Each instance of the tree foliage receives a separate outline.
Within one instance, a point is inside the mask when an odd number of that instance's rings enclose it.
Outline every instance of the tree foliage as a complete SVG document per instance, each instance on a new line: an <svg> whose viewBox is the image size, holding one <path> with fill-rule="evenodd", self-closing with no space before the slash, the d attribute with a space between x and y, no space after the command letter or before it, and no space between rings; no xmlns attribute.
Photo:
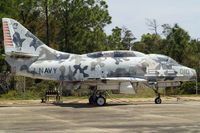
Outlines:
<svg viewBox="0 0 200 133"><path fill-rule="evenodd" d="M166 43L168 50L168 55L176 60L180 63L183 63L185 56L186 58L187 53L187 49L189 46L190 37L188 33L183 29L178 26L178 24L175 24L172 28L168 35L167 34L166 41L167 39Z"/></svg>
<svg viewBox="0 0 200 133"><path fill-rule="evenodd" d="M59 41L57 43L61 49L62 49L67 52L79 53L83 53L93 51L102 50L106 49L105 43L106 37L106 35L103 29L106 25L111 23L111 18L109 15L106 2L102 0L71 0L61 1L63 0L57 1L58 0L52 2L55 3L50 6L51 12L50 11L51 15L50 17L55 18L52 20L56 20L58 32L57 36L59 37Z"/></svg>
<svg viewBox="0 0 200 133"><path fill-rule="evenodd" d="M108 46L108 49L112 49L115 50L119 49L123 49L122 40L122 36L121 38L122 34L122 29L118 27L114 27L116 28L112 29L112 34L107 37L107 42L106 42Z"/></svg>
<svg viewBox="0 0 200 133"><path fill-rule="evenodd" d="M200 56L200 44L199 40L191 39L190 34L177 24L173 25L165 24L161 25L162 29L162 34L160 35L157 30L159 26L156 20L149 20L147 24L153 33L147 33L142 35L141 40L135 41L134 33L130 30L126 28L117 26L113 29L111 34L109 35L105 33L104 28L111 23L111 17L108 11L108 6L105 0L47 0L48 8L49 41L51 47L55 48L55 49L72 53L76 53L80 54L90 52L105 50L126 50L133 46L132 50L137 50L148 54L151 53L165 54L173 58L177 61L182 64L196 69L198 73L198 77L200 77L200 64L199 60ZM8 0L6 1L0 1L0 18L9 17L17 20L30 30L34 34L39 37L42 41L46 42L46 19L45 14L46 0L39 1L35 0ZM3 41L2 28L0 28L0 66L1 64L0 72L8 70L7 64L5 63L3 53ZM0 20L0 26L2 26L2 22Z"/></svg>

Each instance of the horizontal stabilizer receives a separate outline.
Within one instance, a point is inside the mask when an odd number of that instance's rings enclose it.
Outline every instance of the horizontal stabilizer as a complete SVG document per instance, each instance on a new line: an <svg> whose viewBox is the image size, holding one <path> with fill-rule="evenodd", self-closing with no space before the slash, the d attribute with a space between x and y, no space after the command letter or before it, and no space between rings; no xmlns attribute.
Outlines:
<svg viewBox="0 0 200 133"><path fill-rule="evenodd" d="M11 53L10 51L10 56L18 57L22 58L20 57L28 57L26 58L31 57L38 57L38 55L35 55L31 53L18 52L12 51Z"/></svg>

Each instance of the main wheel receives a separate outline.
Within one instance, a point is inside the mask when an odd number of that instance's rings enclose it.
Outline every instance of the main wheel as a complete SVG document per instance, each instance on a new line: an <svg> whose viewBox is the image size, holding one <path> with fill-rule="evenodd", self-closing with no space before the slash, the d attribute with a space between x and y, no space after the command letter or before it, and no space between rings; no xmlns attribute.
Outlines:
<svg viewBox="0 0 200 133"><path fill-rule="evenodd" d="M93 97L94 96L90 96L89 99L89 104L94 104Z"/></svg>
<svg viewBox="0 0 200 133"><path fill-rule="evenodd" d="M162 102L162 101L158 96L155 100L155 104L161 104Z"/></svg>
<svg viewBox="0 0 200 133"><path fill-rule="evenodd" d="M100 97L97 97L96 103L98 106L102 106L106 104L106 99L102 96L98 96Z"/></svg>
<svg viewBox="0 0 200 133"><path fill-rule="evenodd" d="M89 104L95 104L97 99L96 95L94 98L94 96L90 96L89 99Z"/></svg>

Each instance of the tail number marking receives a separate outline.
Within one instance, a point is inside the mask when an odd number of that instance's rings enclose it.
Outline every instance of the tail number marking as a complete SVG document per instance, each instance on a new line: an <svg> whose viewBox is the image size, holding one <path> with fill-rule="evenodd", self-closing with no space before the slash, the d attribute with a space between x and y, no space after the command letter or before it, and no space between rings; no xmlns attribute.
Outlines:
<svg viewBox="0 0 200 133"><path fill-rule="evenodd" d="M180 74L187 75L191 74L189 73L191 72L187 69L180 69Z"/></svg>

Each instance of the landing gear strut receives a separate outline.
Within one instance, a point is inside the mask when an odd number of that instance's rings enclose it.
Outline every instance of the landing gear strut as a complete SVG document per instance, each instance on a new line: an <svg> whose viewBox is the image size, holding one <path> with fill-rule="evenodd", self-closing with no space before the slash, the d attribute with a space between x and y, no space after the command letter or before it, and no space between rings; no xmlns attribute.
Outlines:
<svg viewBox="0 0 200 133"><path fill-rule="evenodd" d="M99 106L104 106L106 103L106 99L104 95L105 95L105 93L101 91L99 91L95 88L97 87L92 87L91 91L92 89L92 94L89 98L89 104L91 104L95 105L95 104Z"/></svg>

